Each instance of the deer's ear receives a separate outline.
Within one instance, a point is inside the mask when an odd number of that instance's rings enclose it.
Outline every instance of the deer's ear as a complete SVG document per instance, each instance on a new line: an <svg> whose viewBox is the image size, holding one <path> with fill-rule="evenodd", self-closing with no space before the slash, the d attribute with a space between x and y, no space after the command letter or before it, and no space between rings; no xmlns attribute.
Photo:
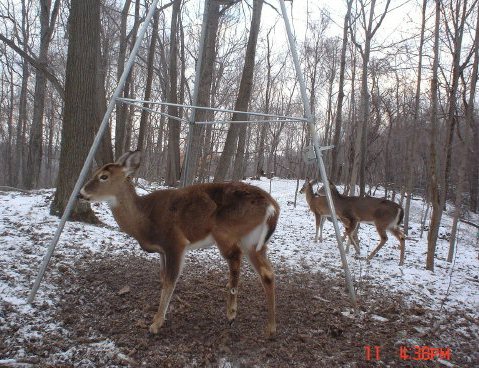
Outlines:
<svg viewBox="0 0 479 368"><path fill-rule="evenodd" d="M116 163L122 166L123 171L126 177L131 175L139 168L141 160L141 152L139 151L131 151L126 153L119 158Z"/></svg>
<svg viewBox="0 0 479 368"><path fill-rule="evenodd" d="M126 152L118 158L115 162L115 164L122 166L126 163L125 162L129 155L133 152L129 151L127 152Z"/></svg>

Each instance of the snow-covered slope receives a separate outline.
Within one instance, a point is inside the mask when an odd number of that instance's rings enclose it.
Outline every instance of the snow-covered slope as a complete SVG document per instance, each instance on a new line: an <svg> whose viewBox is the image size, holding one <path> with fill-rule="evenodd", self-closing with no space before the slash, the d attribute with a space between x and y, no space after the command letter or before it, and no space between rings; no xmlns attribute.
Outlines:
<svg viewBox="0 0 479 368"><path fill-rule="evenodd" d="M24 352L23 345L42 338L47 331L51 337L52 331L60 338L68 338L70 332L53 317L52 310L58 302L59 294L55 281L67 270L71 270L76 259L97 254L130 255L152 257L156 256L144 254L134 240L119 231L106 205L96 203L93 208L107 226L101 227L72 222L67 223L37 296L34 306L27 305L25 301L38 271L38 267L60 219L49 215L49 206L53 190L41 190L28 194L14 192L0 193L0 337L0 359L13 358L26 364L39 362ZM396 293L401 293L409 303L414 303L445 313L449 310L461 309L473 320L479 318L479 300L478 241L475 228L461 222L459 230L456 255L453 263L446 263L449 241L440 239L437 245L436 266L434 272L425 270L427 242L427 232L419 239L420 219L423 208L423 201L412 201L410 238L406 242L406 256L404 266L398 267L399 253L395 238L391 237L375 258L368 264L363 257L357 258L350 253L348 260L359 298L363 295L362 284L366 282ZM296 184L294 180L275 179L271 183L271 193L281 206L281 214L279 224L270 244L270 258L275 265L286 265L293 269L324 273L331 278L342 278L343 274L332 223L325 222L322 243L314 243L314 219L303 196L299 195L296 208L292 205ZM49 355L48 362L58 364L71 362L72 356L79 356L88 349L95 349L122 358L121 354L108 338L99 336L100 342L95 345L77 346ZM362 256L366 256L379 241L374 226L362 225L359 232ZM187 258L203 261L212 268L218 268L220 256L215 248L191 251ZM442 232L447 233L452 220L446 213L443 217ZM270 184L268 180L250 182L268 191Z"/></svg>

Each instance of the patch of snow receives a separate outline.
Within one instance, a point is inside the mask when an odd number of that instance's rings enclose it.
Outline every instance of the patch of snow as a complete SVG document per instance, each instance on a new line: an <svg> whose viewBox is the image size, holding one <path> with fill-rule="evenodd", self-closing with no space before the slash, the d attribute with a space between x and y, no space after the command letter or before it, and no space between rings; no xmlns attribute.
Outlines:
<svg viewBox="0 0 479 368"><path fill-rule="evenodd" d="M59 293L52 278L60 276L62 268L74 270L74 263L80 254L100 254L153 256L142 252L134 239L120 232L107 205L103 203L93 204L94 211L106 225L102 227L73 222L68 222L57 246L33 306L26 304L27 297L38 271L39 266L59 222L58 218L49 214L49 205L54 190L47 189L28 194L12 192L0 194L0 331L15 320L23 326L12 335L5 338L18 347L11 359L18 359L26 356L22 343L34 339L42 339L45 331L53 330L65 337L69 335L68 329L52 317ZM385 245L369 263L364 258L355 258L354 251L346 255L358 295L364 293L362 280L366 280L376 286L404 296L409 303L422 305L446 314L448 310L462 309L473 319L479 318L478 252L475 228L460 222L454 263L446 262L449 244L445 239L438 239L434 273L425 269L427 246L427 230L420 239L421 228L420 221L424 211L423 202L411 201L411 219L404 266L398 266L399 252L396 239L391 236ZM314 218L303 195L298 194L297 205L293 206L296 181L274 178L271 183L271 195L280 203L281 213L277 228L268 245L269 257L274 265L284 265L311 273L321 272L332 278L343 277L342 267L332 222L326 221L323 231L323 242L314 242L315 229ZM104 341L81 346L73 346L48 358L52 364L69 364L73 359L78 366L92 366L92 362L82 358L82 354L90 350L102 351L107 356L121 357L121 351L105 337ZM220 267L221 257L217 249L213 248L194 250L187 254L185 268L189 260L203 261L213 269ZM362 255L368 255L380 240L374 226L361 225L359 235ZM440 232L446 237L452 223L452 218L445 212ZM141 187L138 192L143 193L160 187L139 179ZM270 181L246 181L269 191ZM384 317L371 315L372 319L382 322L388 321ZM477 222L479 217L470 213L471 218ZM417 340L405 342L413 344L421 344ZM229 362L224 361L222 366L228 366ZM344 316L349 317L349 312L344 312ZM5 312L8 308L8 319Z"/></svg>

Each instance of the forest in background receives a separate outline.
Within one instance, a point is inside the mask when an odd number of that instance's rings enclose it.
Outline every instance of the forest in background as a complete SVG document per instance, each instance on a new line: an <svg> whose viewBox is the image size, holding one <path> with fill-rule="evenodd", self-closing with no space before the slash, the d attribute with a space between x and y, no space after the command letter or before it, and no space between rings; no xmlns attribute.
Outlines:
<svg viewBox="0 0 479 368"><path fill-rule="evenodd" d="M408 228L408 209L414 193L424 195L432 205L427 266L432 269L437 231L446 199L454 202L456 223L466 208L477 213L479 180L479 125L477 107L479 16L477 0L411 0L398 4L389 0L344 0L343 35L332 35L333 21L326 10L305 14L305 38L297 40L301 63L322 144L336 146L324 155L331 180L346 185L349 194L365 195L369 187L381 185L406 208L405 232ZM26 189L57 187L52 213L62 212L119 78L150 4L150 0L70 0L3 0L0 4L0 58L1 62L0 103L0 185ZM277 2L209 0L207 10L209 20L200 80L199 105L283 115L303 116L303 108ZM317 175L314 165L305 165L302 154L310 139L306 125L280 122L272 124L218 124L195 126L191 147L192 157L188 182L220 181L255 176L262 172L292 178ZM182 104L191 103L204 1L161 1L141 46L137 60L126 82L122 97ZM127 150L142 149L144 156L140 177L177 187L181 177L188 125L119 102L95 159L97 165L110 162ZM403 24L406 30L385 41L379 35L404 4L413 9L417 20ZM199 110L196 121L231 119L243 121L246 115L215 113ZM174 106L164 107L145 103L145 107L159 109L171 116L186 116L188 111ZM273 23L261 16L272 9L279 19ZM77 219L92 211L83 204L77 208ZM296 2L287 2L291 14L295 13Z"/></svg>

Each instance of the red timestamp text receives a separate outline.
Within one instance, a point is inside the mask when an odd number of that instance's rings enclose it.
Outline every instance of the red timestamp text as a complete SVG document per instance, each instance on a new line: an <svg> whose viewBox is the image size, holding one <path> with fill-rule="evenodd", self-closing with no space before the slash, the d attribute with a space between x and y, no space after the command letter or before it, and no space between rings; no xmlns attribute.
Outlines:
<svg viewBox="0 0 479 368"><path fill-rule="evenodd" d="M435 359L451 360L452 356L451 348L442 348L426 346L400 346L398 353L399 359L403 360L422 361L434 360ZM366 361L377 361L381 360L381 346L377 345L372 346L370 345L364 345L364 357Z"/></svg>
<svg viewBox="0 0 479 368"><path fill-rule="evenodd" d="M402 360L408 360L425 361L437 359L437 358L445 360L451 360L452 353L450 348L442 348L426 346L400 346L399 351L399 358Z"/></svg>

